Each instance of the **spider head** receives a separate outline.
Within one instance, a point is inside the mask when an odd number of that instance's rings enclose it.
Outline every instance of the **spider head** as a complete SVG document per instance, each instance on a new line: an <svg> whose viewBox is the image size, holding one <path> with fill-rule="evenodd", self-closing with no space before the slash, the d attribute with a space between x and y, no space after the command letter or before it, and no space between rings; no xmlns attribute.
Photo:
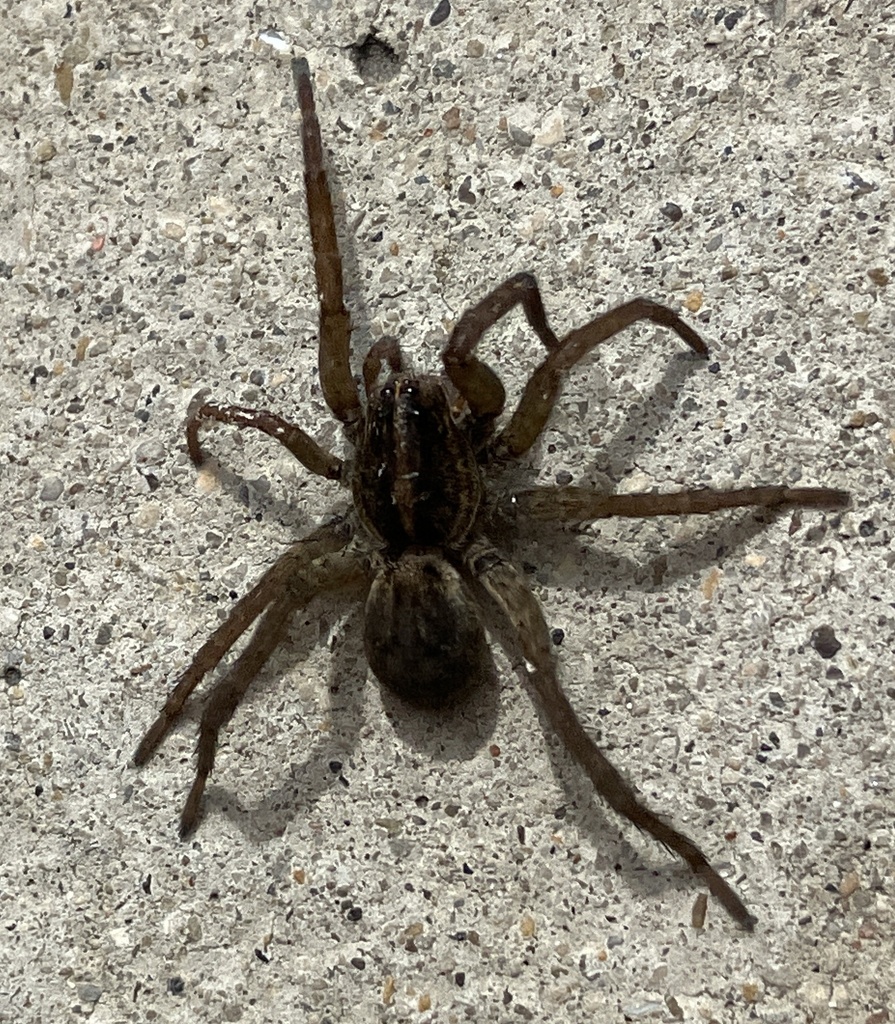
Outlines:
<svg viewBox="0 0 895 1024"><path fill-rule="evenodd" d="M364 643L369 665L381 683L406 700L423 706L440 707L450 702L482 677L489 663L485 636L477 609L459 573L437 551L407 551L396 560L385 565L375 578L368 595L365 612Z"/></svg>
<svg viewBox="0 0 895 1024"><path fill-rule="evenodd" d="M368 529L397 554L410 546L443 547L462 543L473 525L482 497L482 482L477 460L467 438L452 417L447 397L438 377L393 375L381 387L370 389L364 434L359 444L354 477L354 495L357 508Z"/></svg>

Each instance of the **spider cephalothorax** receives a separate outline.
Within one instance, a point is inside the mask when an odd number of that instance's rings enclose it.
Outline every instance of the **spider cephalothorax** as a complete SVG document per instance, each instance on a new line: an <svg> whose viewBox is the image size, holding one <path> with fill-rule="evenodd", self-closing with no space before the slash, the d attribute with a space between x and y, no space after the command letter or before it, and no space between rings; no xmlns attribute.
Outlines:
<svg viewBox="0 0 895 1024"><path fill-rule="evenodd" d="M181 816L182 837L196 826L220 731L283 636L295 611L319 595L352 592L365 601L365 649L372 671L384 685L414 702L440 705L477 681L488 654L481 610L483 600L517 639L531 688L549 722L610 806L684 859L739 924L750 929L754 920L741 900L694 843L645 807L588 735L559 684L548 630L539 606L522 576L494 544L484 482L489 464L524 454L538 438L557 400L566 371L603 342L634 322L646 320L672 328L697 355L708 355L700 336L672 310L646 299L636 299L608 311L559 340L549 327L537 283L529 273L514 274L459 318L443 352L445 378L410 374L396 341L376 343L363 361L361 389L351 370L350 323L343 300L341 263L308 64L298 59L293 64L301 111L306 193L320 303L319 364L323 395L356 451L349 466L300 429L272 412L203 403L191 408L187 424L187 448L197 465L204 457L198 442L199 429L211 420L261 430L282 443L309 471L351 487L358 527L340 522L323 525L283 553L206 641L181 676L134 756L142 765L161 742L195 688L256 621L255 630L231 668L211 689L200 723L196 776ZM580 523L610 516L702 514L740 506L842 508L849 495L836 489L766 486L732 491L711 490L611 495L580 487L539 487L514 492L511 498L513 515L560 523ZM484 332L518 304L548 353L534 370L511 417L500 425L506 395L497 374L473 353Z"/></svg>
<svg viewBox="0 0 895 1024"><path fill-rule="evenodd" d="M366 409L365 428L359 442L353 479L354 501L365 527L394 554L411 546L457 548L467 539L478 515L483 493L482 472L468 437L454 421L442 381L432 376L394 377L371 395Z"/></svg>

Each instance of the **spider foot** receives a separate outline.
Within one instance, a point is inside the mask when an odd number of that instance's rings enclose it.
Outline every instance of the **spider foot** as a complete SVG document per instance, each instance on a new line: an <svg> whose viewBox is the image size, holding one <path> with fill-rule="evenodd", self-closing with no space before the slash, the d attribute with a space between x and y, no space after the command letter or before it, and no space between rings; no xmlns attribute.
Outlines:
<svg viewBox="0 0 895 1024"><path fill-rule="evenodd" d="M188 796L181 815L179 827L179 836L181 840L187 839L194 830L198 823L202 799L205 790L207 779L203 776L197 776Z"/></svg>

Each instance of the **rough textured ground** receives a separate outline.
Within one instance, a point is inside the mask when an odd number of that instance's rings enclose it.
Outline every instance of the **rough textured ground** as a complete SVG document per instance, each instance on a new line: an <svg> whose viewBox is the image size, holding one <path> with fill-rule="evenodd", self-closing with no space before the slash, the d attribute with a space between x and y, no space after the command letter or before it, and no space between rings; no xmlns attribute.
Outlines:
<svg viewBox="0 0 895 1024"><path fill-rule="evenodd" d="M724 8L631 2L404 4L7 3L0 13L2 392L0 399L0 659L7 669L3 713L0 1020L367 1022L657 1021L880 1024L895 1017L893 963L893 464L893 4L786 2ZM179 667L282 547L345 500L266 440L221 429L208 439L222 471L197 476L183 451L183 414L194 393L279 410L338 448L315 378L316 312L289 58L268 28L311 61L337 198L358 352L382 334L396 334L421 367L434 368L449 328L467 304L515 270L534 270L559 333L638 293L684 309L713 350L708 365L687 357L673 334L647 326L614 340L572 376L549 432L516 477L627 489L793 482L848 487L855 499L847 512L620 523L576 534L536 533L516 551L557 630L563 679L579 712L650 802L693 836L730 875L761 922L752 936L738 932L711 901L704 931L690 926L698 885L672 857L606 812L560 748L544 735L514 666L497 654L501 688L446 724L406 713L365 678L358 610L323 602L304 613L227 733L199 833L181 845L174 824L192 774L194 715L141 772L128 759ZM517 315L487 338L487 349L515 394L540 353Z"/></svg>

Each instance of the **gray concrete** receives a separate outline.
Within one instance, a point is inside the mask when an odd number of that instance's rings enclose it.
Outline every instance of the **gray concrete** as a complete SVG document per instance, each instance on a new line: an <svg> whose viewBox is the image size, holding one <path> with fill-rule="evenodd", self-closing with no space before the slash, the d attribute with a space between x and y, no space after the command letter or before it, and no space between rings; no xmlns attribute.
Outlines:
<svg viewBox="0 0 895 1024"><path fill-rule="evenodd" d="M343 1022L887 1021L893 1013L892 579L893 351L892 4L778 2L721 11L649 3L471 4L432 27L432 4L227 5L130 3L67 11L61 2L12 4L2 45L2 287L0 653L8 666L3 715L0 1020ZM650 803L704 845L760 918L753 936L738 931L711 900L703 932L689 923L699 887L674 858L607 812L554 741L546 740L513 664L496 654L502 689L445 726L401 711L365 679L359 613L335 601L310 607L231 724L196 838L179 843L175 823L192 774L194 714L141 772L128 759L178 669L281 548L344 500L266 440L221 429L208 438L222 469L196 475L183 450L182 417L194 393L278 410L340 447L315 379L315 302L289 57L258 36L272 26L312 63L337 196L358 352L383 333L397 334L421 367L434 368L449 327L468 303L517 269L537 273L557 332L639 293L684 309L712 348L710 366L687 357L673 334L647 326L614 340L574 374L548 433L514 480L561 480L630 490L800 481L852 490L847 512L617 523L573 535L539 534L519 549L552 627L562 629L561 675L579 712ZM540 353L519 316L488 337L487 350L515 394ZM395 68L355 65L347 48L374 28L399 54ZM841 645L832 657L814 631L827 626Z"/></svg>

